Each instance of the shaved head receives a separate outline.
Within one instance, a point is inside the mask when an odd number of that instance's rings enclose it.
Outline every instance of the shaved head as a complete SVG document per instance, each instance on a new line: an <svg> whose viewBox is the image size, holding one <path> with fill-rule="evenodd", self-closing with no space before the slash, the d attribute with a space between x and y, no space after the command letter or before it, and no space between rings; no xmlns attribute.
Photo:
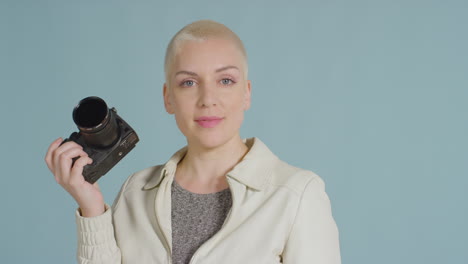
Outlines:
<svg viewBox="0 0 468 264"><path fill-rule="evenodd" d="M191 41L195 41L202 42L209 39L222 39L230 41L236 46L244 57L245 65L245 76L247 76L248 67L247 62L247 55L243 44L239 37L236 34L223 24L210 20L198 20L186 26L176 33L169 43L166 51L164 68L165 72L166 82L168 81L171 73L171 69L177 55L184 43Z"/></svg>

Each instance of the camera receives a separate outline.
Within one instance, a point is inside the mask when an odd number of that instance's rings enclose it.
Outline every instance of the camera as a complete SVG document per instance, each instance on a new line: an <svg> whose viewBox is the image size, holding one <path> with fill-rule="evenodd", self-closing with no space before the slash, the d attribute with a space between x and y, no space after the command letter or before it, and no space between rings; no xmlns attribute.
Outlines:
<svg viewBox="0 0 468 264"><path fill-rule="evenodd" d="M84 150L89 156L93 160L92 164L84 166L83 173L85 180L92 184L104 175L134 148L139 139L136 133L117 113L115 108L109 108L103 99L95 96L91 96L81 100L73 111L73 119L80 132L74 132L66 139L62 143L73 141L82 146ZM79 158L74 157L73 163Z"/></svg>

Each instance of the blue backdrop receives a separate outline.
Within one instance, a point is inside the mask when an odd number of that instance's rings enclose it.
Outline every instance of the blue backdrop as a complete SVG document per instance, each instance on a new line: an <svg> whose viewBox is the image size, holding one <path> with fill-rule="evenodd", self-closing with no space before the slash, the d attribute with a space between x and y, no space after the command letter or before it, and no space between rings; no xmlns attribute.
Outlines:
<svg viewBox="0 0 468 264"><path fill-rule="evenodd" d="M174 1L44 0L40 1L2 0L0 4L0 98L1 130L0 254L2 263L74 263L76 238L74 218L75 202L54 180L43 160L48 144L59 136L65 137L77 129L71 118L72 108L81 99L92 94L102 97L134 127L141 139L135 150L99 182L107 202L111 204L124 180L134 171L164 162L185 142L172 117L165 113L162 102L163 60L166 45L175 32L191 21L208 18L224 23L235 31L244 41L248 52L254 105L247 113L242 132L243 137L259 136L279 157L292 164L315 171L324 179L340 234L343 263L367 264L424 263L468 263L468 139L468 1L423 1L403 0L383 1L345 0L289 2L281 1Z"/></svg>

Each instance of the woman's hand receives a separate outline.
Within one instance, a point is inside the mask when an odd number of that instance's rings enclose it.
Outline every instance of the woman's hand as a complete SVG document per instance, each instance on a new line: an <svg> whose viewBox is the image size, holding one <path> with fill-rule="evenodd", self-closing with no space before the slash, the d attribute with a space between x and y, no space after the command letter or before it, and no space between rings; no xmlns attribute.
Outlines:
<svg viewBox="0 0 468 264"><path fill-rule="evenodd" d="M63 140L58 137L49 147L45 159L48 167L55 177L55 180L72 196L79 206L83 217L91 217L101 215L105 210L104 199L97 183L91 184L85 180L82 174L84 166L92 163L92 160L79 144L72 141L60 145ZM73 163L72 159L75 157L80 157Z"/></svg>

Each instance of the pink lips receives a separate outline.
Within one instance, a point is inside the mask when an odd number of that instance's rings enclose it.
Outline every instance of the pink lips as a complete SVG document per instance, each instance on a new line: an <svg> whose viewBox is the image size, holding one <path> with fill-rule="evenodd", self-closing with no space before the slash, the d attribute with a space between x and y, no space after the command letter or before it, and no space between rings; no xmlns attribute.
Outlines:
<svg viewBox="0 0 468 264"><path fill-rule="evenodd" d="M203 117L198 117L195 121L201 126L205 128L210 128L214 127L219 124L222 120L223 118L215 116L201 116Z"/></svg>

